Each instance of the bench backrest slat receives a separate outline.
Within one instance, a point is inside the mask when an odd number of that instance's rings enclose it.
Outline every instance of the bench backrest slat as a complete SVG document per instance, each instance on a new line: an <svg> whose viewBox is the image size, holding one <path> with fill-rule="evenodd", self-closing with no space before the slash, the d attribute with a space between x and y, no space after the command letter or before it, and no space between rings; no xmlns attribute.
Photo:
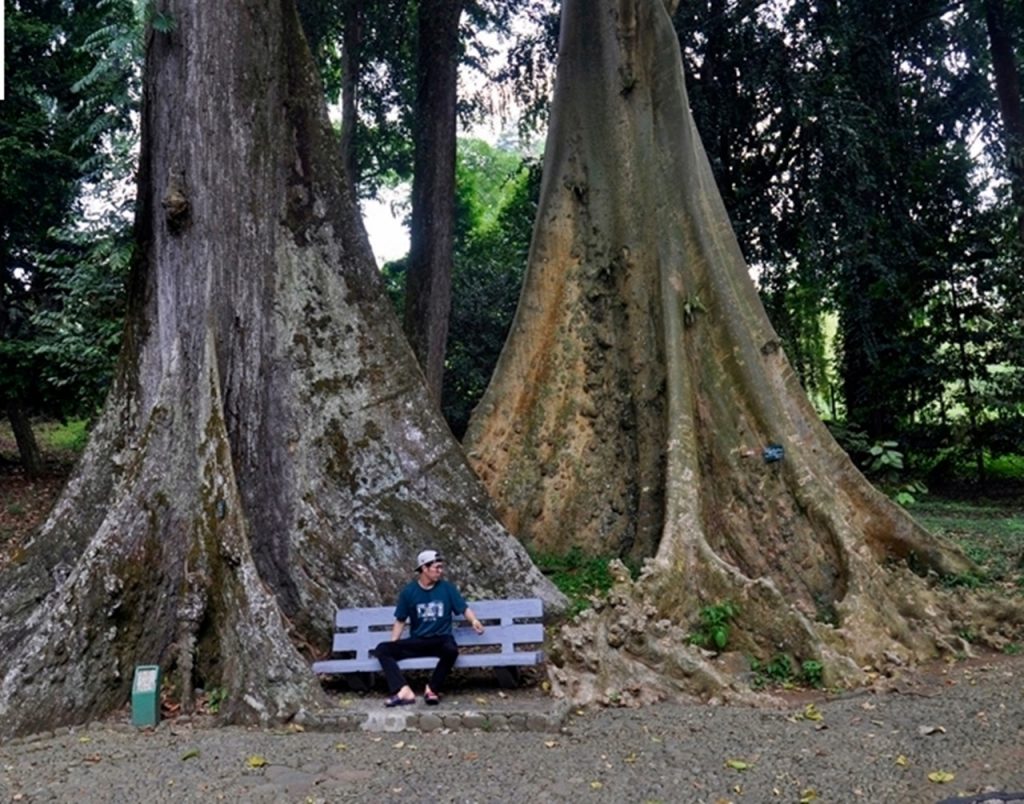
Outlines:
<svg viewBox="0 0 1024 804"><path fill-rule="evenodd" d="M462 617L455 617L454 634L457 642L462 646L499 647L502 653L514 653L517 645L542 643L544 638L542 621L543 603L539 598L527 599L495 600L470 602L469 606L486 627L483 635L477 635ZM345 609L337 611L335 620L337 631L334 636L333 649L335 653L354 654L354 659L366 659L379 642L389 639L395 608L387 606L355 609ZM517 623L516 620L534 620L535 622Z"/></svg>

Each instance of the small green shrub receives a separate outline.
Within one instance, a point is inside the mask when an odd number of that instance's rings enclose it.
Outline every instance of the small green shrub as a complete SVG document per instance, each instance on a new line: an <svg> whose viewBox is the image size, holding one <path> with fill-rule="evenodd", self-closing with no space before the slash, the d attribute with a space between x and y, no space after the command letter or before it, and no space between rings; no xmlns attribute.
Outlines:
<svg viewBox="0 0 1024 804"><path fill-rule="evenodd" d="M754 675L753 686L758 689L767 686L791 686L794 682L794 668L793 659L786 654L775 654L768 662L761 662L755 658L750 660L751 668Z"/></svg>
<svg viewBox="0 0 1024 804"><path fill-rule="evenodd" d="M206 707L209 713L214 714L218 714L222 705L227 698L227 692L222 688L217 687L210 690L207 694L206 703Z"/></svg>
<svg viewBox="0 0 1024 804"><path fill-rule="evenodd" d="M801 665L801 679L804 684L811 687L820 687L823 683L823 674L824 668L821 662L814 660L805 660Z"/></svg>
<svg viewBox="0 0 1024 804"><path fill-rule="evenodd" d="M721 603L706 606L699 612L700 622L699 628L690 635L689 643L720 652L727 646L729 635L729 624L739 613L739 607L731 601L725 601Z"/></svg>

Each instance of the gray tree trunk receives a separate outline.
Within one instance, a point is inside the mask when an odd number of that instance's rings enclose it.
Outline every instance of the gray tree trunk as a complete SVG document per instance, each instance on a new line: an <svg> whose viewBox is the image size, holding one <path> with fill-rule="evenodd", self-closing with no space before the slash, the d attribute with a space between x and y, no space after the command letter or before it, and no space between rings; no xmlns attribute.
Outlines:
<svg viewBox="0 0 1024 804"><path fill-rule="evenodd" d="M137 228L138 256L131 280L128 325L119 376L77 471L23 559L0 574L0 736L86 719L125 704L134 665L160 663L187 709L196 685L227 690L226 717L280 721L324 703L320 688L298 646L327 648L333 610L340 605L388 604L412 572L413 555L424 546L442 550L467 598L539 594L557 609L563 599L489 513L485 494L433 406L384 293L352 198L292 0L240 4L223 0L169 0L163 8L177 23L170 33L151 32L146 68Z"/></svg>
<svg viewBox="0 0 1024 804"><path fill-rule="evenodd" d="M1007 169L1010 175L1012 198L1017 209L1018 235L1024 244L1024 109L1021 102L1020 78L1013 32L1004 0L985 0L984 4L995 85L1003 127L1003 139L1007 160Z"/></svg>
<svg viewBox="0 0 1024 804"><path fill-rule="evenodd" d="M31 478L37 477L42 473L43 467L42 457L32 427L30 418L25 412L23 407L15 400L10 400L7 406L7 415L18 450L21 464L26 477Z"/></svg>
<svg viewBox="0 0 1024 804"><path fill-rule="evenodd" d="M471 421L465 444L506 525L526 543L556 552L576 545L590 552L646 559L646 571L634 586L625 573L608 606L564 631L558 659L563 687L577 699L643 697L727 688L730 681L686 642L702 608L731 601L741 612L730 628L729 646L766 660L784 652L798 669L801 661L821 661L828 679L864 680L864 668L909 661L957 648L956 624L972 607L953 605L913 573L969 573L972 565L953 546L928 534L863 478L816 417L764 312L725 212L687 103L678 44L662 0L564 0L557 79L538 216L520 305L490 387ZM765 447L782 447L782 460L766 461ZM983 630L995 639L1005 624L989 622Z"/></svg>

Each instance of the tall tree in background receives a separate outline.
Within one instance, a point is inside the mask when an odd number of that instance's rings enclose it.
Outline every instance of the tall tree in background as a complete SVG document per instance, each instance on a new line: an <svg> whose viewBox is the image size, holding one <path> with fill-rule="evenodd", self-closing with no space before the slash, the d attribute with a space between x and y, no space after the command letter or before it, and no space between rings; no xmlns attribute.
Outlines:
<svg viewBox="0 0 1024 804"><path fill-rule="evenodd" d="M650 560L636 585L624 573L609 605L563 632L556 654L560 679L575 699L649 699L669 692L725 690L731 682L685 643L688 627L702 607L731 601L739 611L729 644L764 660L778 653L823 664L830 679L861 679L865 668L930 657L955 648L958 620L975 615L969 604L951 602L916 573L958 574L972 566L956 549L924 531L901 509L871 487L829 435L811 407L765 315L732 231L688 107L678 48L665 2L566 0L563 6L561 50L538 216L523 294L494 378L468 429L466 447L508 527L533 547L563 551L573 544L593 553L614 553ZM1009 619L977 627L986 635L1010 625Z"/></svg>
<svg viewBox="0 0 1024 804"><path fill-rule="evenodd" d="M409 255L406 279L404 325L406 334L423 371L434 403L440 407L450 309L454 222L457 82L460 46L458 26L464 0L420 0L418 16L417 60L417 87L414 130L415 146Z"/></svg>
<svg viewBox="0 0 1024 804"><path fill-rule="evenodd" d="M410 572L409 556L426 544L451 556L467 594L540 594L556 607L563 599L490 515L487 498L429 399L376 270L343 170L315 71L292 0L268 0L239 9L234 2L170 0L161 12L161 29L148 32L136 240L126 339L117 381L75 474L46 522L17 563L0 569L0 736L87 719L124 704L135 664L159 663L190 707L195 686L224 688L226 716L275 721L324 703L321 691L295 644L329 645L330 612L339 606L389 601Z"/></svg>
<svg viewBox="0 0 1024 804"><path fill-rule="evenodd" d="M985 15L996 91L1003 131L1003 145L1006 168L1010 178L1013 203L1017 210L1017 220L1020 239L1024 244L1024 112L1021 101L1020 76L1017 54L1020 41L1022 12L1018 3L1014 16L1010 13L1003 0L984 0Z"/></svg>

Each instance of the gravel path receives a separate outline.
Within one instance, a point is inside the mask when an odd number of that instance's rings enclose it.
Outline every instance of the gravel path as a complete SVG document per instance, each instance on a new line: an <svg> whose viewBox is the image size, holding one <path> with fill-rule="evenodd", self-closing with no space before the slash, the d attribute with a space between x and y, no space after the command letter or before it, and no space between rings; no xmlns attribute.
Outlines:
<svg viewBox="0 0 1024 804"><path fill-rule="evenodd" d="M1024 657L965 664L921 674L885 692L860 692L832 700L795 695L779 712L728 706L669 704L638 710L570 711L559 731L438 730L430 732L325 732L206 727L196 723L168 720L154 730L137 731L120 721L0 743L0 801L118 802L157 801L336 802L354 801L549 802L857 802L910 804L948 800L1017 801L1022 797L1001 794L1024 789ZM535 706L540 696L534 689L501 699L504 706L522 694L525 706ZM955 776L944 784L928 780L928 775L941 770ZM465 705L453 696L434 711Z"/></svg>

